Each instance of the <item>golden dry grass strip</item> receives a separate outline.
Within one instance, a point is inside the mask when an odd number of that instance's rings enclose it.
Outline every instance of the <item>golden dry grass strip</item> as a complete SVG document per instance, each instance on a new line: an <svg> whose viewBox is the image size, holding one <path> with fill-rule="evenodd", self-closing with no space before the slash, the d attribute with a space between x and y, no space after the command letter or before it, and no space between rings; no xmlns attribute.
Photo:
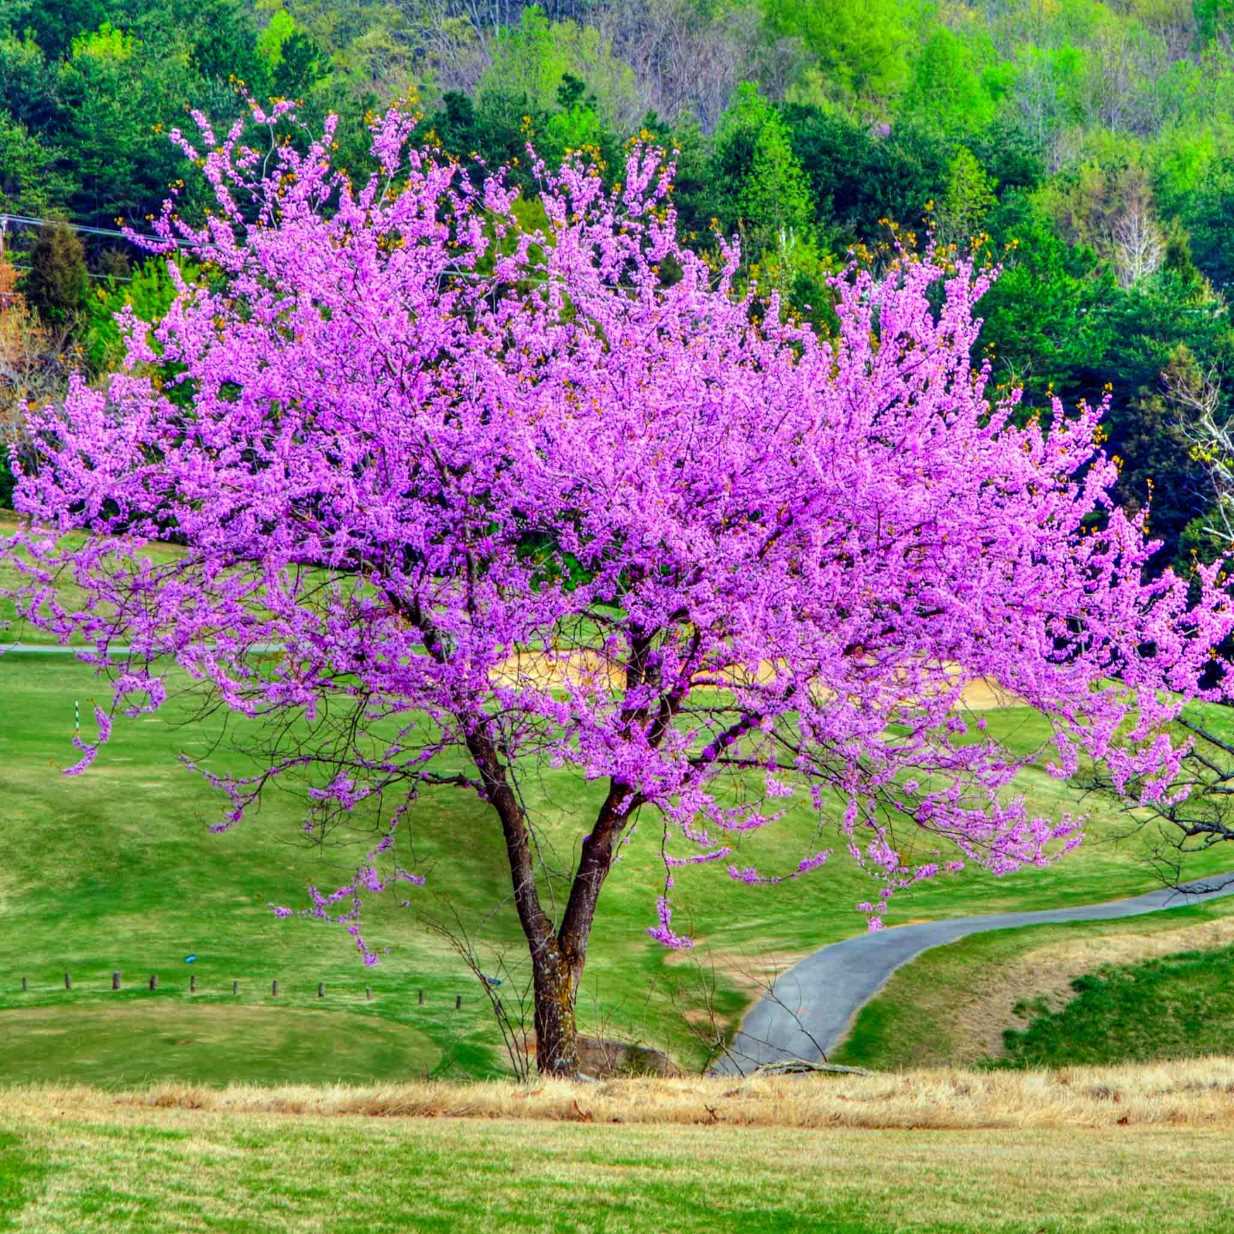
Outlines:
<svg viewBox="0 0 1234 1234"><path fill-rule="evenodd" d="M1155 1126L1234 1127L1234 1058L1221 1057L1139 1066L1068 1068L1050 1071L990 1072L943 1069L856 1076L826 1074L788 1077L648 1079L613 1080L599 1083L417 1083L369 1087L200 1087L168 1083L114 1094L87 1088L30 1087L0 1090L0 1107L73 1109L79 1116L115 1116L124 1109L159 1108L231 1113L412 1118L439 1117L653 1124L723 1124L748 1127L903 1129L1041 1128Z"/></svg>

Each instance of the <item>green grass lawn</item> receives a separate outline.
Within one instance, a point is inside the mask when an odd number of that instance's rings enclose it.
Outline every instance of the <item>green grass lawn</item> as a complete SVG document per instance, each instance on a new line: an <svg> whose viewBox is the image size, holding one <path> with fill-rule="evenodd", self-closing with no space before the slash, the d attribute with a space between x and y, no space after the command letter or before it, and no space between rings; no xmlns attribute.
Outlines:
<svg viewBox="0 0 1234 1234"><path fill-rule="evenodd" d="M375 1015L338 1015L329 1010L244 1004L236 1006L207 998L146 998L130 996L108 1002L88 1001L68 1006L48 1004L5 1011L0 1039L0 1074L35 1081L54 1081L69 1073L105 1087L136 1086L165 1079L208 1084L215 1082L221 1063L237 1082L280 1083L358 1083L380 1075L426 1075L438 1061L441 1051L417 1028Z"/></svg>
<svg viewBox="0 0 1234 1234"><path fill-rule="evenodd" d="M0 826L6 858L0 866L0 1010L71 1007L88 1016L115 1005L109 975L124 973L124 1004L159 1004L155 1018L207 1003L235 1019L230 1034L211 1020L209 1049L191 1053L219 1083L242 1077L285 1079L321 1040L352 1042L347 1052L328 1053L304 1075L382 1078L392 1073L485 1074L504 1066L490 1011L477 984L448 945L425 929L421 916L464 923L489 971L523 956L494 821L479 801L454 789L436 789L421 800L407 864L430 878L405 911L392 901L373 904L369 933L389 954L367 971L341 928L271 917L271 904L303 905L307 882L333 887L346 880L371 841L368 835L340 836L324 850L300 841L298 802L290 795L273 794L258 814L229 834L206 834L222 809L219 795L176 763L180 752L203 755L222 737L219 718L196 722L190 701L176 697L156 716L117 720L114 738L87 775L68 780L74 699L85 717L106 686L73 659L0 656ZM865 927L853 904L869 895L870 884L842 858L812 876L778 888L745 886L707 867L680 872L675 922L700 942L691 953L669 953L646 937L660 878L659 836L648 818L625 850L603 895L579 1009L584 1031L665 1048L687 1067L701 1065L706 1054L698 1036L713 1016L730 1029L758 990L749 978ZM999 879L977 872L933 881L897 898L887 922L1104 900L1149 889L1156 878L1143 858L1150 842L1113 803L1032 772L1023 783L1035 805L1047 813L1083 807L1093 817L1089 842L1058 865ZM598 789L556 772L524 785L549 868L570 869ZM18 1017L4 1017L0 1078L105 1079L89 1050L62 1047ZM819 838L817 819L803 809L742 843L739 855L771 871L793 866L802 852L837 842L833 831ZM1011 745L1042 741L1045 724L1027 708L989 713L990 728ZM176 1053L135 1045L142 1057L115 1075L174 1073ZM306 1020L276 1019L286 1008L312 1012ZM1219 851L1208 858L1209 869L1234 860ZM161 979L157 995L143 989L152 971ZM922 843L909 859L926 860L932 851ZM233 720L224 742L244 739ZM277 1004L268 992L274 977L282 984ZM187 994L190 973L197 976L198 994ZM381 1036L392 1025L407 1036ZM561 895L560 878L545 893Z"/></svg>
<svg viewBox="0 0 1234 1234"><path fill-rule="evenodd" d="M1234 1036L1234 947L1185 952L1134 964L1105 966L1073 981L1074 996L1061 1010L1031 1003L1021 1012L1032 1017L1023 1029L1009 1029L1005 1039L1009 1066L1038 1066L1065 1062L1086 1063L1125 1062L1190 1057L1227 1051Z"/></svg>
<svg viewBox="0 0 1234 1234"><path fill-rule="evenodd" d="M1227 1180L1219 1165L1228 1144L1228 1129L1163 1128L942 1131L873 1131L435 1119L280 1116L79 1105L0 1093L0 1227L30 1234L183 1234L192 1231L265 1234L495 1234L516 1231L562 1234L798 1234L804 1230L830 1234L1215 1234L1232 1229Z"/></svg>
<svg viewBox="0 0 1234 1234"><path fill-rule="evenodd" d="M1226 1053L1234 1036L1234 949L1227 945L1187 951L1188 940L1234 919L1234 900L1219 900L1135 918L1028 927L974 935L926 952L894 974L880 994L859 1011L850 1034L832 1055L835 1062L887 1069L976 1062L974 1016L992 1048L988 1057L1009 1065L1056 1065L1130 1062ZM1135 953L1137 946L1162 953L1135 963L1104 965L1101 958ZM1032 985L1043 980L1052 989L1047 1000ZM1016 1036L1004 1058L1006 1030ZM1002 1020L989 1020L1001 1008Z"/></svg>

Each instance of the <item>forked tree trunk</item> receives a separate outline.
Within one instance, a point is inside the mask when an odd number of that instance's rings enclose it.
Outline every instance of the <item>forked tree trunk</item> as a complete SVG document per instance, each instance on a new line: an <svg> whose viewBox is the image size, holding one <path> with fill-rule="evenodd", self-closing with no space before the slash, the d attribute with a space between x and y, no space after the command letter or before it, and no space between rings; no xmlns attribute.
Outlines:
<svg viewBox="0 0 1234 1234"><path fill-rule="evenodd" d="M478 729L468 739L469 750L481 777L487 798L501 822L511 874L515 908L529 948L533 978L534 1020L537 1042L537 1067L541 1074L563 1077L575 1076L579 1070L576 999L599 892L611 865L613 840L626 819L618 814L617 803L629 794L612 785L591 833L583 843L581 859L559 929L544 910L537 889L530 829L499 754L486 733Z"/></svg>
<svg viewBox="0 0 1234 1234"><path fill-rule="evenodd" d="M575 1076L579 1071L578 1042L575 1012L577 996L600 892L611 869L616 842L629 817L630 791L625 785L614 781L582 846L580 858L559 928L546 946L540 948L529 935L533 964L534 1015L537 1038L537 1066L542 1075Z"/></svg>
<svg viewBox="0 0 1234 1234"><path fill-rule="evenodd" d="M466 742L482 781L485 796L500 819L511 873L514 904L531 955L538 1071L545 1076L570 1077L579 1074L576 1000L599 895L612 866L616 843L639 800L629 786L615 779L610 781L609 790L582 845L579 863L559 926L545 913L536 886L534 857L529 826L499 750L484 725L475 725ZM639 644L634 671L627 675L629 684L638 684L649 643L645 639ZM657 744L672 713L671 706L664 711L649 739Z"/></svg>

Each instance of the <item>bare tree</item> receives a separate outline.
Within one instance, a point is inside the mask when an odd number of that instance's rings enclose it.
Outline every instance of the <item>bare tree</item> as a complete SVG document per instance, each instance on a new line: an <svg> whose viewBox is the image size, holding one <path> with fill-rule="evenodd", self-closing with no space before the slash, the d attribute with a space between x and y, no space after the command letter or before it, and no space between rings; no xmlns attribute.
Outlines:
<svg viewBox="0 0 1234 1234"><path fill-rule="evenodd" d="M706 132L714 127L739 82L757 78L770 96L781 96L800 66L801 49L791 40L767 44L756 6L723 6L713 14L705 14L692 0L606 0L592 9L587 20L609 37L615 54L634 69L645 110L652 110L672 121L692 114Z"/></svg>
<svg viewBox="0 0 1234 1234"><path fill-rule="evenodd" d="M1234 546L1234 417L1225 413L1219 376L1215 369L1202 370L1194 363L1170 365L1162 378L1167 397L1178 410L1192 458L1204 466L1210 485L1213 500L1205 532L1217 546Z"/></svg>
<svg viewBox="0 0 1234 1234"><path fill-rule="evenodd" d="M1227 731L1221 716L1210 713L1202 719L1194 713L1178 721L1191 735L1193 744L1183 761L1180 777L1167 794L1133 809L1137 825L1157 825L1160 834L1151 854L1165 883L1175 887L1183 881L1189 861L1196 854L1234 840L1234 726ZM1187 352L1175 358L1162 374L1162 388L1185 438L1190 444L1192 458L1204 465L1210 485L1210 511L1205 531L1218 556L1234 550L1234 419L1225 408L1219 375L1215 369L1202 369ZM1195 890L1215 890L1234 883L1234 874L1214 876L1189 885Z"/></svg>
<svg viewBox="0 0 1234 1234"><path fill-rule="evenodd" d="M1170 794L1137 810L1137 826L1154 825L1158 833L1149 855L1163 882L1170 887L1186 886L1192 892L1218 891L1234 884L1234 872L1219 873L1188 882L1187 872L1197 854L1234 841L1234 744L1215 723L1184 719L1179 722L1192 733L1193 745L1184 759L1182 771Z"/></svg>
<svg viewBox="0 0 1234 1234"><path fill-rule="evenodd" d="M1125 288L1130 288L1156 273L1163 261L1166 249L1165 236L1152 214L1149 204L1142 196L1129 201L1126 210L1115 222L1112 228L1114 266L1120 285Z"/></svg>

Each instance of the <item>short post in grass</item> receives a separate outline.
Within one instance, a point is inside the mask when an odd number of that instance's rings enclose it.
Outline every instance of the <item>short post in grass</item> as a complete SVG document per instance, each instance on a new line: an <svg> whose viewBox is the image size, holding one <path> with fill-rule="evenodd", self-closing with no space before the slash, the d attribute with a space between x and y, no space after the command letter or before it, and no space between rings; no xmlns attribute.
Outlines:
<svg viewBox="0 0 1234 1234"><path fill-rule="evenodd" d="M157 990L158 984L158 974L152 973L149 979L149 990L153 992Z"/></svg>
<svg viewBox="0 0 1234 1234"><path fill-rule="evenodd" d="M65 971L64 978L64 986L66 990L71 990L72 986L71 977L69 973Z"/></svg>
<svg viewBox="0 0 1234 1234"><path fill-rule="evenodd" d="M324 998L324 983L319 982L317 988L317 996L319 999Z"/></svg>
<svg viewBox="0 0 1234 1234"><path fill-rule="evenodd" d="M233 980L232 985L232 992L233 996L238 995L238 980Z"/></svg>
<svg viewBox="0 0 1234 1234"><path fill-rule="evenodd" d="M21 980L21 989L23 993L28 992L28 979L24 976Z"/></svg>
<svg viewBox="0 0 1234 1234"><path fill-rule="evenodd" d="M272 997L278 997L278 980L274 979L272 982Z"/></svg>
<svg viewBox="0 0 1234 1234"><path fill-rule="evenodd" d="M457 1010L461 1009L462 998L462 994L456 994L455 1001L455 1009Z"/></svg>
<svg viewBox="0 0 1234 1234"><path fill-rule="evenodd" d="M424 996L424 992L421 988L418 992L418 1005L423 1006L425 1000Z"/></svg>
<svg viewBox="0 0 1234 1234"><path fill-rule="evenodd" d="M111 987L113 991L118 991L121 987L121 973L117 971L113 971L112 976Z"/></svg>
<svg viewBox="0 0 1234 1234"><path fill-rule="evenodd" d="M372 992L371 987L366 987L365 994L366 992L366 1000L371 1001L372 999Z"/></svg>
<svg viewBox="0 0 1234 1234"><path fill-rule="evenodd" d="M190 977L189 993L192 994L196 992L196 977L193 973Z"/></svg>

